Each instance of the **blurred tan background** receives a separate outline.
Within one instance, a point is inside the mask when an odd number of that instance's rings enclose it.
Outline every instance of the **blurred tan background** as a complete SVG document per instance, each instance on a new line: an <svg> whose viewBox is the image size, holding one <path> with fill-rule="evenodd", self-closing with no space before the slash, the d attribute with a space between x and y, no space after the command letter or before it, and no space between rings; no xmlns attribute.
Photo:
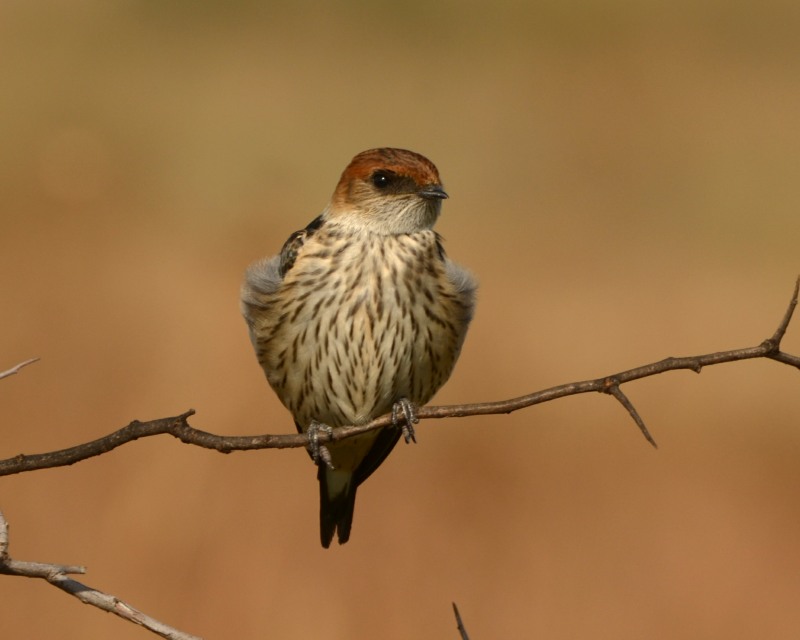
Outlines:
<svg viewBox="0 0 800 640"><path fill-rule="evenodd" d="M800 15L797 2L645 2L343 3L85 1L0 4L0 370L35 355L42 361L0 384L0 457L51 450L87 441L129 423L197 409L194 426L225 435L293 431L292 423L257 368L237 306L242 270L320 213L350 157L369 147L391 145L420 151L437 163L450 194L439 227L451 257L473 269L481 283L479 309L458 367L436 404L508 398L552 385L603 375L663 358L755 345L772 333L786 307L800 264ZM167 436L143 440L77 466L0 478L0 506L11 524L11 552L18 559L87 564L86 583L107 590L171 625L208 638L457 639L450 603L456 600L472 638L797 638L800 625L800 373L772 361L752 361L660 376L626 386L661 447L653 451L613 399L599 395L570 398L510 415L422 423L416 447L401 446L360 492L351 543L324 552L318 544L316 472L302 450L220 454L185 446ZM3 638L146 638L143 630L87 607L38 581L0 577ZM785 350L800 353L800 318L785 339Z"/></svg>

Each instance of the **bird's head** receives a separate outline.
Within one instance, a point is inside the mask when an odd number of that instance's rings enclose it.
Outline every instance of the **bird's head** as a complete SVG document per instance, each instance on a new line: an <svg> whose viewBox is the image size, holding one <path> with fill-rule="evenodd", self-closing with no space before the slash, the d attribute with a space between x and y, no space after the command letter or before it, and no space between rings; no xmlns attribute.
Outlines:
<svg viewBox="0 0 800 640"><path fill-rule="evenodd" d="M365 151L357 155L344 170L325 215L328 219L355 229L382 234L406 234L432 228L441 211L441 201L448 197L442 187L438 172L434 164L422 155L403 149L381 148Z"/></svg>

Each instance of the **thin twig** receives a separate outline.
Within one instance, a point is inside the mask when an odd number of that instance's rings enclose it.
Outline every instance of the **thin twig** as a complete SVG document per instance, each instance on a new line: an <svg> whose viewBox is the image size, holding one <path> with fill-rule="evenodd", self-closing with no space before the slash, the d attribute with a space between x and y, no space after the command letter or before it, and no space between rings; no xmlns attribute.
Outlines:
<svg viewBox="0 0 800 640"><path fill-rule="evenodd" d="M773 335L770 339L776 350L778 349L790 322L798 302L798 295L800 292L800 276L798 276L795 283L792 298L781 322Z"/></svg>
<svg viewBox="0 0 800 640"><path fill-rule="evenodd" d="M612 395L623 404L651 445L655 443L633 405L619 389L622 384L676 370L689 370L699 373L704 367L743 360L766 358L800 369L800 357L780 351L780 344L797 305L800 282L798 277L790 303L775 333L757 346L686 357L672 357L600 378L563 384L509 400L469 404L421 407L416 414L420 420L483 415L506 414L564 397L593 392ZM143 422L136 421L104 437L66 449L40 454L20 455L0 461L0 476L68 465L105 453L134 440L167 433L185 443L226 453L245 450L306 447L310 444L306 434L238 436L220 436L193 428L187 421L195 412L190 410L180 415ZM328 432L322 430L315 434L319 445L335 442L387 426L392 423L392 416L388 414L363 425L340 427Z"/></svg>
<svg viewBox="0 0 800 640"><path fill-rule="evenodd" d="M0 372L0 379L2 379L16 374L23 368L27 366L40 360L40 358L36 357L22 362L14 366L7 370Z"/></svg>
<svg viewBox="0 0 800 640"><path fill-rule="evenodd" d="M83 584L69 577L69 574L82 574L86 572L85 567L12 560L8 554L8 523L0 511L0 574L43 579L54 586L76 597L82 602L118 616L130 622L137 624L158 635L169 640L201 640L199 637L180 631L149 616L116 597Z"/></svg>
<svg viewBox="0 0 800 640"><path fill-rule="evenodd" d="M455 616L457 623L457 627L459 631L462 640L469 640L466 630L463 624L459 611L455 602L452 603Z"/></svg>

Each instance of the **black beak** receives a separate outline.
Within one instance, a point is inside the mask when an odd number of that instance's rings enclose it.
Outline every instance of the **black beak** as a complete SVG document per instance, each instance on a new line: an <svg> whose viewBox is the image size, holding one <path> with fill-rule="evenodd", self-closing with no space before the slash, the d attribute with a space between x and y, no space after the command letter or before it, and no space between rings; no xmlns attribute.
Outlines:
<svg viewBox="0 0 800 640"><path fill-rule="evenodd" d="M449 196L444 190L441 185L431 185L421 189L418 193L418 195L426 199L447 199Z"/></svg>

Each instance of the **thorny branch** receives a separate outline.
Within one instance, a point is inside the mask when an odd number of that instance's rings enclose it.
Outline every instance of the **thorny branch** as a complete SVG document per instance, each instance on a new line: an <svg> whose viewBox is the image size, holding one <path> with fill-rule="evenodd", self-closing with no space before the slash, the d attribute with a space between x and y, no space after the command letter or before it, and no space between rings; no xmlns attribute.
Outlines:
<svg viewBox="0 0 800 640"><path fill-rule="evenodd" d="M625 383L673 370L689 369L698 373L706 366L756 358L768 358L800 369L800 357L780 351L780 346L798 302L799 277L788 307L776 331L757 346L688 357L670 358L601 378L561 385L505 401L420 408L417 417L425 419L508 413L563 397L584 393L595 392L611 395L624 407L650 443L656 446L637 410L620 388ZM27 455L21 454L0 462L0 476L67 465L105 453L133 440L159 434L170 434L183 442L227 453L238 450L304 447L310 443L304 434L225 437L192 428L187 421L195 412L190 410L180 415L143 422L135 421L115 432L96 440L66 449L43 454ZM40 578L88 604L140 625L159 636L172 640L201 640L196 637L163 624L114 596L99 591L72 579L68 575L85 573L85 567L13 560L8 553L8 524L0 511L0 574ZM391 424L391 416L387 414L365 425L335 428L330 435L323 431L318 434L320 444L344 439ZM16 374L24 367L38 360L33 358L0 373L0 379ZM455 603L453 607L461 640L467 640L467 634Z"/></svg>
<svg viewBox="0 0 800 640"><path fill-rule="evenodd" d="M418 419L433 419L482 415L505 414L563 397L592 392L611 395L625 408L650 443L656 445L638 412L620 388L622 384L671 371L688 369L698 373L705 367L730 362L761 358L767 358L800 369L800 357L781 351L780 346L798 302L798 290L800 282L798 278L788 307L776 331L757 346L686 357L673 357L596 379L564 384L512 399L485 403L423 407L418 410ZM143 422L136 421L104 437L66 449L40 454L20 455L0 461L0 476L73 464L82 460L106 453L126 443L140 438L163 434L169 434L185 443L226 453L243 450L306 447L310 442L305 434L239 436L220 436L193 428L187 421L195 412L190 410L180 415ZM338 441L392 424L390 415L384 415L364 425L342 427L318 434L319 444Z"/></svg>
<svg viewBox="0 0 800 640"><path fill-rule="evenodd" d="M8 554L8 524L0 511L0 574L44 579L54 586L76 597L82 602L93 606L139 625L156 634L169 640L201 640L198 637L175 629L147 615L116 597L83 584L69 577L69 574L83 574L87 571L81 566L75 566L13 560Z"/></svg>

